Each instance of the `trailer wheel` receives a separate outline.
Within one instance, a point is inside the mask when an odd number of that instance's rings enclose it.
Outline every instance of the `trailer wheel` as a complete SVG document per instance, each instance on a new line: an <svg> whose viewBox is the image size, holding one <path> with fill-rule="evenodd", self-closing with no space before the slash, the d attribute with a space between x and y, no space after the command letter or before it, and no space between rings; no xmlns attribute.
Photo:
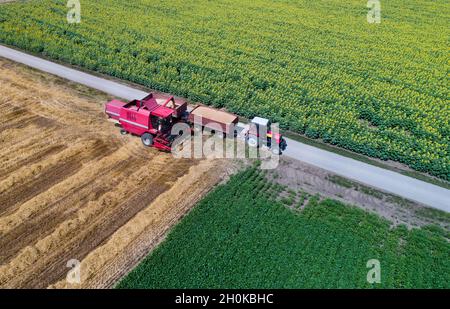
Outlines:
<svg viewBox="0 0 450 309"><path fill-rule="evenodd" d="M153 137L152 135L148 133L144 133L141 137L141 140L144 145L144 146L149 147L153 145Z"/></svg>
<svg viewBox="0 0 450 309"><path fill-rule="evenodd" d="M249 138L248 138L247 142L250 147L256 147L258 146L258 142L256 138L252 137L251 137Z"/></svg>
<svg viewBox="0 0 450 309"><path fill-rule="evenodd" d="M121 136L122 135L126 135L128 132L126 130L122 129L120 131Z"/></svg>

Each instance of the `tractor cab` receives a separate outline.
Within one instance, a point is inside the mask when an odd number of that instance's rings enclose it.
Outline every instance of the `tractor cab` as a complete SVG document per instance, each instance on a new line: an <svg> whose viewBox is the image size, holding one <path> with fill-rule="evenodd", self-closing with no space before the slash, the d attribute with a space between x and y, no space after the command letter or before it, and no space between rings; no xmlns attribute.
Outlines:
<svg viewBox="0 0 450 309"><path fill-rule="evenodd" d="M285 140L280 133L274 134L270 129L271 124L269 120L265 118L258 117L254 117L251 121L247 135L247 142L249 146L254 147L266 146L275 154L279 154L286 149L287 145Z"/></svg>
<svg viewBox="0 0 450 309"><path fill-rule="evenodd" d="M267 141L266 140L266 134L268 131L269 126L270 128L270 121L267 119L259 117L254 117L251 121L248 134L249 140L249 145L256 147L256 146L261 145L265 145Z"/></svg>

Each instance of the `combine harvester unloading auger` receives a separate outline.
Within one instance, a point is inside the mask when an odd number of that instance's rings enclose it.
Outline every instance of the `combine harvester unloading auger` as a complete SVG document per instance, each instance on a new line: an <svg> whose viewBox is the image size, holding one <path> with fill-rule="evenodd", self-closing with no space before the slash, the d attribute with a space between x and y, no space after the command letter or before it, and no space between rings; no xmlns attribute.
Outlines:
<svg viewBox="0 0 450 309"><path fill-rule="evenodd" d="M199 105L188 111L188 104L184 101L176 99L172 96L156 95L151 93L141 100L136 100L126 103L116 100L111 101L106 104L105 111L108 116L120 126L122 134L131 134L140 136L143 144L147 147L154 147L161 150L170 152L175 141L180 135L172 132L173 125L186 123L191 129L191 134L195 125L203 128L207 128L216 132L221 132L225 136L236 136L237 132L238 116L223 111L208 107ZM270 130L270 124L269 120L259 117L254 117L250 124L246 126L240 131L240 135L244 137L249 146L253 147L266 146L275 154L280 154L286 149L287 145L285 140L281 134L273 134ZM261 135L257 132L263 132Z"/></svg>

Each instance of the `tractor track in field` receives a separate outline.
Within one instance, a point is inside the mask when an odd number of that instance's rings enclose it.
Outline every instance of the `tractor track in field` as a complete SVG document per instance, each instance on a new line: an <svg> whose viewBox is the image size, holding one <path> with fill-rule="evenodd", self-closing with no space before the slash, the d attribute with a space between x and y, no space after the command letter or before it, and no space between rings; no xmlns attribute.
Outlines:
<svg viewBox="0 0 450 309"><path fill-rule="evenodd" d="M32 164L40 161L44 158L54 154L63 150L66 147L63 145L53 145L49 146L43 145L43 148L32 157L31 159L26 157L22 159L20 158L16 158L17 160L13 163L15 164L7 165L5 168L1 169L0 167L0 181L4 179L7 175L13 172L13 171L26 164Z"/></svg>
<svg viewBox="0 0 450 309"><path fill-rule="evenodd" d="M40 209L39 213L25 221L5 235L0 240L0 246L3 250L0 263L6 263L19 252L20 248L16 247L14 242L20 242L23 246L27 246L31 245L39 239L48 235L54 228L74 215L76 208L71 208L64 212L57 211L59 207L69 203L74 204L84 205L90 200L97 199L108 191L118 181L110 177L110 183L105 186L105 183L82 183L71 191L69 195L65 195L51 203L44 209ZM134 162L122 161L117 164L114 169L104 171L96 176L100 178L106 178L114 173L118 173L123 172L125 177L128 176L127 170L131 168ZM38 222L47 222L46 226L40 226Z"/></svg>
<svg viewBox="0 0 450 309"><path fill-rule="evenodd" d="M30 167L31 175L26 171L22 180L19 176L19 180L11 179L7 179L0 183L0 215L6 215L11 213L16 205L23 203L32 197L51 188L55 184L68 177L74 174L81 168L83 163L87 158L92 159L97 159L108 154L108 150L106 144L98 143L93 145L93 151L89 151L84 152L80 149L70 152L72 148L68 148L50 157L52 162L46 166L39 163L24 166L20 169L26 170ZM3 184L8 189L1 190Z"/></svg>
<svg viewBox="0 0 450 309"><path fill-rule="evenodd" d="M0 127L0 288L42 288L62 284L69 270L66 263L73 258L83 262L94 254L102 270L84 284L88 287L103 287L112 285L154 247L180 218L227 173L227 163L205 160L174 159L170 154L144 148L138 138L131 136L121 136L113 124L107 121L103 111L103 105L110 97L87 88L73 85L55 77L0 59L0 83L2 87L0 101L0 111L4 120ZM110 242L119 238L121 229L140 228L139 236L128 232L119 244ZM138 225L132 224L144 214L146 219ZM188 190L185 183L193 184L193 188ZM197 172L197 165L202 172Z"/></svg>

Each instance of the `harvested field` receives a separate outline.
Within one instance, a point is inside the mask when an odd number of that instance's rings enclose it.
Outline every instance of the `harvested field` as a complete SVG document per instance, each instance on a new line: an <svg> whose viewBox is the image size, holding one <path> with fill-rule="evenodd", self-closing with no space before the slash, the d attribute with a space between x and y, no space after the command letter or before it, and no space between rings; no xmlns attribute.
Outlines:
<svg viewBox="0 0 450 309"><path fill-rule="evenodd" d="M165 234L192 206L201 197L228 172L229 165L219 161L175 159L169 154L143 148L138 137L120 136L113 124L107 121L103 111L103 105L110 97L87 88L0 59L0 111L3 120L0 127L0 287L17 287L44 288L54 284L63 287L68 269L66 265L69 260L78 259L86 268L80 287L109 287L164 238Z"/></svg>

